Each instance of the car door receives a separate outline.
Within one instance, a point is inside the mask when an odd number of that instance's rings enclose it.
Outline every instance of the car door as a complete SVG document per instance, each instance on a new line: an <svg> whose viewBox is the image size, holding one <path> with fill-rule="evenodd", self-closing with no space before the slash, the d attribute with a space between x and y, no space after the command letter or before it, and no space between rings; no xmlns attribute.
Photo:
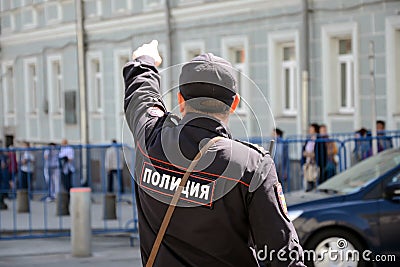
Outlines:
<svg viewBox="0 0 400 267"><path fill-rule="evenodd" d="M384 254L396 254L397 257L400 257L400 229L399 231L400 223L400 201L395 201L387 199L383 197L379 200L379 228L381 244L381 252ZM393 183L400 183L400 171L397 172L385 179L382 184L382 188L383 192L388 184Z"/></svg>

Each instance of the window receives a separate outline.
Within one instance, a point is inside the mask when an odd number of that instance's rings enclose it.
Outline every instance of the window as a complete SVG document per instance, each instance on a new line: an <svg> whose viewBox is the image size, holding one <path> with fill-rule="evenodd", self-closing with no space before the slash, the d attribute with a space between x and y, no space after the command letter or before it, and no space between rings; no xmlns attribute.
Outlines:
<svg viewBox="0 0 400 267"><path fill-rule="evenodd" d="M6 115L14 115L15 113L15 98L14 91L15 93L14 82L14 69L13 65L9 64L11 65L3 65L3 76L4 102L4 110Z"/></svg>
<svg viewBox="0 0 400 267"><path fill-rule="evenodd" d="M89 83L90 101L90 105L91 111L97 113L101 113L103 110L102 80L102 73L100 59L98 58L91 58L89 62L89 79L90 77Z"/></svg>
<svg viewBox="0 0 400 267"><path fill-rule="evenodd" d="M165 105L167 109L168 110L172 111L173 106L176 106L177 103L175 103L176 99L176 95L177 91L176 92L177 88L178 87L172 88L170 76L171 78L172 69L169 65L167 49L167 46L164 44L159 44L158 49L159 49L159 53L162 59L162 63L161 64L158 68L161 78L160 91L162 95L164 102Z"/></svg>
<svg viewBox="0 0 400 267"><path fill-rule="evenodd" d="M54 113L62 113L64 108L63 107L64 99L63 94L64 94L62 86L63 82L63 78L61 64L61 57L56 56L48 59L48 63L49 71L48 70L49 75L48 77L49 81L50 111Z"/></svg>
<svg viewBox="0 0 400 267"><path fill-rule="evenodd" d="M302 114L300 109L301 105L300 92L301 88L300 69L300 55L299 51L300 45L300 34L298 30L285 30L283 31L276 31L268 33L268 60L267 64L268 68L267 95L273 116L277 124L291 128L292 133L301 134L303 130L301 125ZM290 157L297 155L297 151L301 151L301 149L294 146L290 153Z"/></svg>
<svg viewBox="0 0 400 267"><path fill-rule="evenodd" d="M332 122L336 122L340 119L341 123L347 123L354 128L360 128L362 123L361 120L361 113L359 101L359 85L360 81L359 77L358 64L358 33L357 23L352 23L332 24L324 25L321 29L322 53L321 57L322 65L322 110L322 116L321 120L326 122L329 126Z"/></svg>
<svg viewBox="0 0 400 267"><path fill-rule="evenodd" d="M37 60L33 59L31 60L27 60L25 63L25 85L27 100L27 109L28 113L35 114L37 114L38 108L38 81L37 66L36 61Z"/></svg>
<svg viewBox="0 0 400 267"><path fill-rule="evenodd" d="M130 61L131 57L131 50L128 48L124 49L114 50L114 66L115 72L114 76L115 98L115 113L114 111L116 122L116 126L115 133L118 140L122 140L123 143L127 140L130 135L129 129L126 124L123 123L125 118L124 113L124 100L125 86L123 76L123 68L126 64L126 63Z"/></svg>
<svg viewBox="0 0 400 267"><path fill-rule="evenodd" d="M245 76L243 74L247 74L247 43L248 45L247 37L243 36L238 36L234 37L227 37L222 39L222 57L228 60L236 71L235 70L237 85L238 93L241 97L241 100L235 112L240 115L247 115L247 107L245 103L249 101L246 89L246 85L247 81Z"/></svg>
<svg viewBox="0 0 400 267"><path fill-rule="evenodd" d="M84 6L85 16L90 18L92 17L101 16L102 14L102 4L100 0L86 0L88 1L84 1Z"/></svg>
<svg viewBox="0 0 400 267"><path fill-rule="evenodd" d="M386 110L387 112L387 128L392 129L397 129L400 124L400 77L399 72L400 74L400 16L393 16L386 18L385 30L386 50L385 48L386 56L386 69L387 106Z"/></svg>
<svg viewBox="0 0 400 267"><path fill-rule="evenodd" d="M2 33L3 32L12 31L14 28L15 27L14 18L13 14L10 12L11 13L4 12L1 16L1 20L0 20L2 28L1 26Z"/></svg>
<svg viewBox="0 0 400 267"><path fill-rule="evenodd" d="M165 0L144 0L144 8L147 9L161 9L163 7L164 1Z"/></svg>
<svg viewBox="0 0 400 267"><path fill-rule="evenodd" d="M186 57L190 60L200 55L202 52L200 48L196 49L193 49L186 51L187 53Z"/></svg>
<svg viewBox="0 0 400 267"><path fill-rule="evenodd" d="M243 97L243 92L245 89L243 73L245 72L245 52L244 47L240 46L236 46L238 47L230 47L229 50L229 60L232 64L233 68L237 71L235 73L236 77L235 77L237 82L238 94ZM239 105L238 106L238 112L243 111L244 111L244 101L240 101Z"/></svg>
<svg viewBox="0 0 400 267"><path fill-rule="evenodd" d="M23 60L24 72L24 78L23 93L25 97L25 106L24 104L26 114L25 119L25 126L26 134L25 138L32 140L38 140L41 132L41 124L38 116L39 98L40 89L39 88L39 69L37 61L37 58L33 57L34 58L28 58Z"/></svg>
<svg viewBox="0 0 400 267"><path fill-rule="evenodd" d="M182 43L182 60L183 62L187 62L191 60L195 57L205 52L205 46L203 41L189 41L191 42L186 42Z"/></svg>
<svg viewBox="0 0 400 267"><path fill-rule="evenodd" d="M112 10L114 13L118 13L125 12L130 9L131 9L131 1L129 0L113 0L115 1L111 1L112 6Z"/></svg>
<svg viewBox="0 0 400 267"><path fill-rule="evenodd" d="M229 125L234 135L243 137L246 136L252 136L253 132L252 126L255 119L249 111L250 99L250 90L252 90L251 86L249 86L248 80L245 75L248 75L248 40L247 36L233 36L231 37L224 37L221 41L221 57L225 59L231 63L237 84L237 92L240 96L240 101L229 123Z"/></svg>
<svg viewBox="0 0 400 267"><path fill-rule="evenodd" d="M340 103L340 107L342 111L352 111L354 108L354 94L353 61L354 61L352 53L352 43L351 39L338 39L338 56L339 76L340 82L339 80Z"/></svg>
<svg viewBox="0 0 400 267"><path fill-rule="evenodd" d="M5 11L9 10L13 8L13 0L2 0L1 2L0 0L1 11Z"/></svg>
<svg viewBox="0 0 400 267"><path fill-rule="evenodd" d="M295 114L297 110L297 66L295 49L294 44L287 44L282 46L282 52L283 56L282 61L282 70L281 74L282 80L283 104L283 113L288 114Z"/></svg>
<svg viewBox="0 0 400 267"><path fill-rule="evenodd" d="M32 5L31 6L32 2L28 0L23 0L22 5L21 13L21 17L23 28L25 28L26 29L35 27L37 23L37 15L36 11Z"/></svg>
<svg viewBox="0 0 400 267"><path fill-rule="evenodd" d="M62 10L61 5L60 3L52 2L48 2L45 6L45 14L47 22L51 24L52 23L56 23L61 21L62 17Z"/></svg>
<svg viewBox="0 0 400 267"><path fill-rule="evenodd" d="M123 68L130 60L130 50L128 49L129 50L124 50L116 51L116 60L117 58L116 67L116 89L118 93L116 96L117 98L116 100L118 104L117 105L118 109L117 112L119 116L123 116L124 114L123 106L124 96L125 86L122 72Z"/></svg>

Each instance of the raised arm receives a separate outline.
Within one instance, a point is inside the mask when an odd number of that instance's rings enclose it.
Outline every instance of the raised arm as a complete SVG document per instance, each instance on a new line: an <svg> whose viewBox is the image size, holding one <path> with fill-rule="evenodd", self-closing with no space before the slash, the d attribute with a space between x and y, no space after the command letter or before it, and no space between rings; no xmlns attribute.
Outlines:
<svg viewBox="0 0 400 267"><path fill-rule="evenodd" d="M160 85L160 76L156 68L161 62L157 47L159 42L153 40L150 44L145 44L137 49L133 54L132 59L134 60L126 64L123 70L123 74L125 83L125 96L124 105L126 120L134 136L135 140L140 136L151 131L158 118L163 116L166 110L159 91Z"/></svg>

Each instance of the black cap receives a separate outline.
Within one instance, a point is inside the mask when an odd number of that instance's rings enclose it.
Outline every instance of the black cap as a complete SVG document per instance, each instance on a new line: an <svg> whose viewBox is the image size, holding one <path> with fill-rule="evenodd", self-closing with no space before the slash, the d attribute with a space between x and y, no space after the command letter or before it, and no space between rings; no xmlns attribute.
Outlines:
<svg viewBox="0 0 400 267"><path fill-rule="evenodd" d="M235 71L230 63L224 59L216 56L211 53L208 53L197 56L183 66L182 69L179 80L179 90L185 100L203 97L204 98L211 98L219 100L229 106L231 106L237 92L237 82L235 78Z"/></svg>

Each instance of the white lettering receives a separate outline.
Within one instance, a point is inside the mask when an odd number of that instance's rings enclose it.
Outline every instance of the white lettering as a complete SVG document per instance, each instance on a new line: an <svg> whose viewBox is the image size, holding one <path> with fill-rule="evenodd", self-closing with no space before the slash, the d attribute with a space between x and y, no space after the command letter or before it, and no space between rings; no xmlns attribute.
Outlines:
<svg viewBox="0 0 400 267"><path fill-rule="evenodd" d="M152 171L151 169L146 168L144 172L143 178L143 182L150 183L150 178Z"/></svg>
<svg viewBox="0 0 400 267"><path fill-rule="evenodd" d="M168 190L175 191L179 185L181 181L181 178L177 178L173 176L171 180L170 189Z"/></svg>
<svg viewBox="0 0 400 267"><path fill-rule="evenodd" d="M164 188L163 187L166 189L168 188L169 183L170 179L170 175L164 174L163 174L161 178L161 183L159 185L160 188ZM165 188L164 186L164 182L165 184Z"/></svg>
<svg viewBox="0 0 400 267"><path fill-rule="evenodd" d="M278 251L277 256L277 257L280 262L285 262L286 260L286 256L285 258L286 254L286 251L282 249Z"/></svg>
<svg viewBox="0 0 400 267"><path fill-rule="evenodd" d="M201 185L201 193L199 198L205 198L203 199L208 200L210 187L207 185Z"/></svg>
<svg viewBox="0 0 400 267"><path fill-rule="evenodd" d="M191 185L190 192L190 196L196 196L194 197L198 198L200 187L200 183L198 183L192 182Z"/></svg>
<svg viewBox="0 0 400 267"><path fill-rule="evenodd" d="M151 181L154 186L157 186L159 184L160 180L160 174L158 172L154 172L152 176Z"/></svg>
<svg viewBox="0 0 400 267"><path fill-rule="evenodd" d="M257 253L257 259L261 261L265 261L267 258L267 253L268 249L266 245L264 246L264 250L259 250ZM263 256L262 254L263 252Z"/></svg>
<svg viewBox="0 0 400 267"><path fill-rule="evenodd" d="M190 181L187 181L187 183L185 187L183 188L182 193L183 194L187 197L185 198L188 198L189 191L189 187Z"/></svg>

